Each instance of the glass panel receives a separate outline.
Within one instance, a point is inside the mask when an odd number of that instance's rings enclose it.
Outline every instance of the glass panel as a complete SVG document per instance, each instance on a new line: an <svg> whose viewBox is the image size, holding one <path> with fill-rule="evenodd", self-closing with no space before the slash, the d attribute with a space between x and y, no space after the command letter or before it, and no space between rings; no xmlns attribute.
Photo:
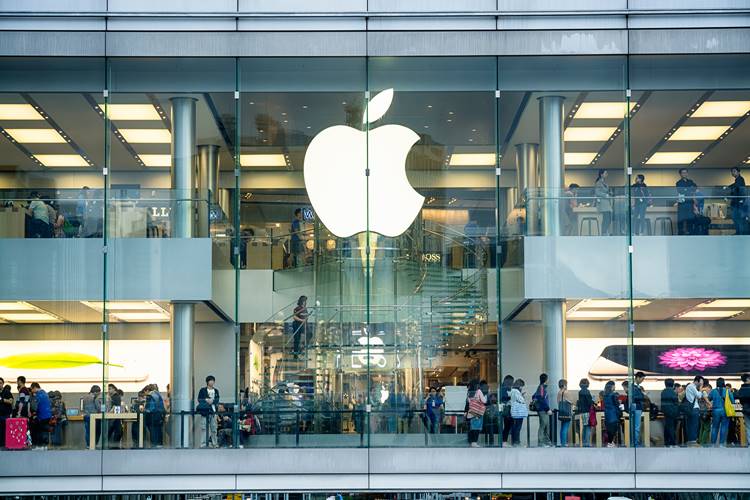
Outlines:
<svg viewBox="0 0 750 500"><path fill-rule="evenodd" d="M119 447L132 438L134 447L163 447L234 446L240 411L235 323L236 311L236 232L237 194L234 165L237 131L235 59L113 59L109 61L110 94L101 115L108 119L109 159L107 237L109 351L112 358L124 349L121 344L140 342L142 355L132 361L140 376L119 384L111 381L122 394L111 398L107 409L110 420L109 447ZM89 103L91 109L102 108L98 96Z"/></svg>
<svg viewBox="0 0 750 500"><path fill-rule="evenodd" d="M370 395L367 349L358 339L366 338L366 215L357 211L356 201L365 200L365 135L361 133L366 80L364 60L355 58L275 59L240 59L242 117L240 209L240 287L239 320L241 324L240 365L249 408L259 427L247 436L249 446L366 446L366 406Z"/></svg>
<svg viewBox="0 0 750 500"><path fill-rule="evenodd" d="M104 261L102 233L105 153L102 121L86 104L89 95L103 95L104 60L96 59L1 58L0 63L0 239L0 277L0 370L2 377L0 447L14 448L85 449L89 414L96 414L97 404L89 395L90 389L103 387L103 369L108 361L103 352L102 313ZM5 417L32 417L29 422L31 441L27 444L26 433ZM6 442L5 422L16 430ZM122 375L120 368L110 367L113 373Z"/></svg>
<svg viewBox="0 0 750 500"><path fill-rule="evenodd" d="M747 194L742 169L750 158L750 82L746 54L710 58L699 56L632 57L630 74L634 97L644 103L641 110L632 118L630 152L634 173L641 181L633 186L633 289L635 297L643 299L644 305L635 309L635 339L632 370L647 374L642 386L649 402L643 410L659 408L658 416L649 418L646 446L738 446L747 443L741 427L741 411L732 418L724 409L724 396L740 387L750 359L750 339L742 323L750 307L743 268L734 263L742 261L748 241Z"/></svg>
<svg viewBox="0 0 750 500"><path fill-rule="evenodd" d="M497 430L497 386L496 325L490 318L488 283L494 283L495 205L496 130L495 125L495 60L491 58L371 58L368 71L371 98L368 110L369 187L368 192L370 244L369 341L370 379L373 408L371 446L466 446L467 432L475 444L479 434L463 416L468 391L489 402L482 445L495 445Z"/></svg>
<svg viewBox="0 0 750 500"><path fill-rule="evenodd" d="M583 446L626 445L618 423L619 402L606 413L613 418L607 435L600 402L614 403L615 394L601 394L610 378L620 382L628 379L627 347L629 343L630 280L628 256L629 215L626 162L624 145L628 111L624 88L624 59L617 57L545 57L541 58L499 58L500 97L498 122L502 173L498 198L501 222L500 317L502 324L502 375L501 403L509 406L503 419L503 438L509 444L525 446ZM602 355L611 344L626 347L623 373L601 371Z"/></svg>

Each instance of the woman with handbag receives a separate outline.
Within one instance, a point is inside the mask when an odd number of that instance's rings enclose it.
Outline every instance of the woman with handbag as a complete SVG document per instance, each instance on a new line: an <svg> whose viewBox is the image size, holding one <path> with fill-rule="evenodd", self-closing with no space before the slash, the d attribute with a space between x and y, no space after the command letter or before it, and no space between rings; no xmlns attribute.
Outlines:
<svg viewBox="0 0 750 500"><path fill-rule="evenodd" d="M468 386L466 410L467 410L465 415L468 423L469 430L468 435L469 445L472 447L479 447L478 443L479 435L483 426L483 418L486 408L487 398L480 389L478 381L475 380L470 382Z"/></svg>
<svg viewBox="0 0 750 500"><path fill-rule="evenodd" d="M520 446L520 434L523 424L524 419L528 418L528 407L524 395L523 390L525 383L521 378L515 380L510 393L511 415L513 422L511 432L511 440L512 446Z"/></svg>
<svg viewBox="0 0 750 500"><path fill-rule="evenodd" d="M725 380L721 377L716 380L716 387L710 392L709 397L711 404L711 412L712 416L711 427L711 445L725 447L727 439L730 416L735 416L734 403L734 396L726 387Z"/></svg>
<svg viewBox="0 0 750 500"><path fill-rule="evenodd" d="M593 398L589 390L590 383L587 378L582 378L579 383L579 388L578 399L576 407L576 413L581 416L582 422L582 442L584 447L590 447L591 443L591 430L596 424L596 409L594 405Z"/></svg>
<svg viewBox="0 0 750 500"><path fill-rule="evenodd" d="M568 398L567 389L567 380L561 378L558 383L559 391L557 395L558 413L558 419L560 422L560 447L567 447L569 431L572 419L572 401Z"/></svg>

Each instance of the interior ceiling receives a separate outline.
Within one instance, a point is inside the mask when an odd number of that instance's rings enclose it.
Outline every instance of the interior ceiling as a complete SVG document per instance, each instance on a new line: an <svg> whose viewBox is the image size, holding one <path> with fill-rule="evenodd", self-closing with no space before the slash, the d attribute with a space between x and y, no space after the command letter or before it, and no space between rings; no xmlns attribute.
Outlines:
<svg viewBox="0 0 750 500"><path fill-rule="evenodd" d="M673 320L679 314L692 309L707 299L666 299L654 300L644 305L634 308L634 321L660 321ZM530 301L511 321L541 321L541 307L539 301ZM744 313L731 318L705 321L750 321L750 309L743 309ZM567 300L567 311L575 306L580 300ZM628 315L624 314L615 320L625 324ZM624 313L628 309L620 308L610 308L610 310L621 309ZM593 321L591 320L578 320L568 319L568 321ZM723 308L727 310L736 308ZM685 319L679 321L689 321Z"/></svg>
<svg viewBox="0 0 750 500"><path fill-rule="evenodd" d="M399 123L416 131L422 138L409 154L408 168L415 170L445 169L445 158L455 152L494 152L495 96L490 92L457 92L396 92L390 110L371 126ZM240 98L242 153L289 153L292 170L301 170L306 146L319 131L336 124L360 125L363 108L363 93L341 92L291 92L287 93L243 93ZM104 165L103 121L92 105L104 101L99 95L72 93L44 93L29 95L90 158L96 167L84 167L71 170L90 171ZM659 91L650 93L631 120L631 158L636 165L663 140L665 135L706 92L696 91ZM235 96L227 92L196 94L196 143L221 145L221 167L231 171L232 160L228 152L233 145L236 132ZM503 92L498 111L503 167L514 167L513 144L539 141L538 97L543 93ZM746 120L698 162L697 167L727 168L746 161L749 151L750 123ZM132 154L169 154L169 144L130 144L130 148L112 136L110 159L114 183L118 172L151 170L165 171L169 168L140 166ZM3 136L0 140L0 169L8 171L48 171L52 168L38 166ZM112 94L110 104L155 103L169 115L171 94L134 94ZM586 102L624 102L623 92L564 92L566 110L582 99ZM595 166L622 168L624 155L623 134L619 134ZM704 151L711 141L668 141L658 151ZM35 154L74 153L69 144L31 144L26 147ZM750 91L716 91L709 94L709 100L750 100ZM113 121L114 127L141 128L165 128L161 121ZM566 142L566 152L598 151L604 142ZM0 126L7 128L49 127L44 121L3 121ZM622 120L573 120L573 125L615 126ZM0 103L27 103L27 95L0 93ZM704 119L690 122L705 125L732 124L733 118ZM643 92L634 92L632 102L645 98ZM471 168L492 172L492 166Z"/></svg>

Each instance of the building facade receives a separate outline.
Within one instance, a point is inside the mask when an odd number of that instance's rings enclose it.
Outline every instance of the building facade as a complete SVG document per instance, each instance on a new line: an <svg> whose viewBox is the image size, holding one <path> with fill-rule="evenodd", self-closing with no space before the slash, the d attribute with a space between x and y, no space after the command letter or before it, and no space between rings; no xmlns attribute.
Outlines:
<svg viewBox="0 0 750 500"><path fill-rule="evenodd" d="M8 389L3 432L3 494L383 493L469 495L536 493L638 494L746 492L750 473L743 374L750 372L749 289L750 204L742 175L750 154L750 1L543 1L198 1L76 0L64 4L0 2L0 373Z"/></svg>

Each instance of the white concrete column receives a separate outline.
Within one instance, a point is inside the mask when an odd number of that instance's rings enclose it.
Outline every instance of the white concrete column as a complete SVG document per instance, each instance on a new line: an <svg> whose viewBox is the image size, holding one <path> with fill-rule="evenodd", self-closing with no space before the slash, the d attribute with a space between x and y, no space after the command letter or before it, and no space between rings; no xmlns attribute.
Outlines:
<svg viewBox="0 0 750 500"><path fill-rule="evenodd" d="M515 145L516 155L516 169L518 193L518 204L525 204L526 210L526 226L528 235L537 235L539 230L538 221L539 194L538 189L539 185L538 156L539 145L535 143L521 143Z"/></svg>

